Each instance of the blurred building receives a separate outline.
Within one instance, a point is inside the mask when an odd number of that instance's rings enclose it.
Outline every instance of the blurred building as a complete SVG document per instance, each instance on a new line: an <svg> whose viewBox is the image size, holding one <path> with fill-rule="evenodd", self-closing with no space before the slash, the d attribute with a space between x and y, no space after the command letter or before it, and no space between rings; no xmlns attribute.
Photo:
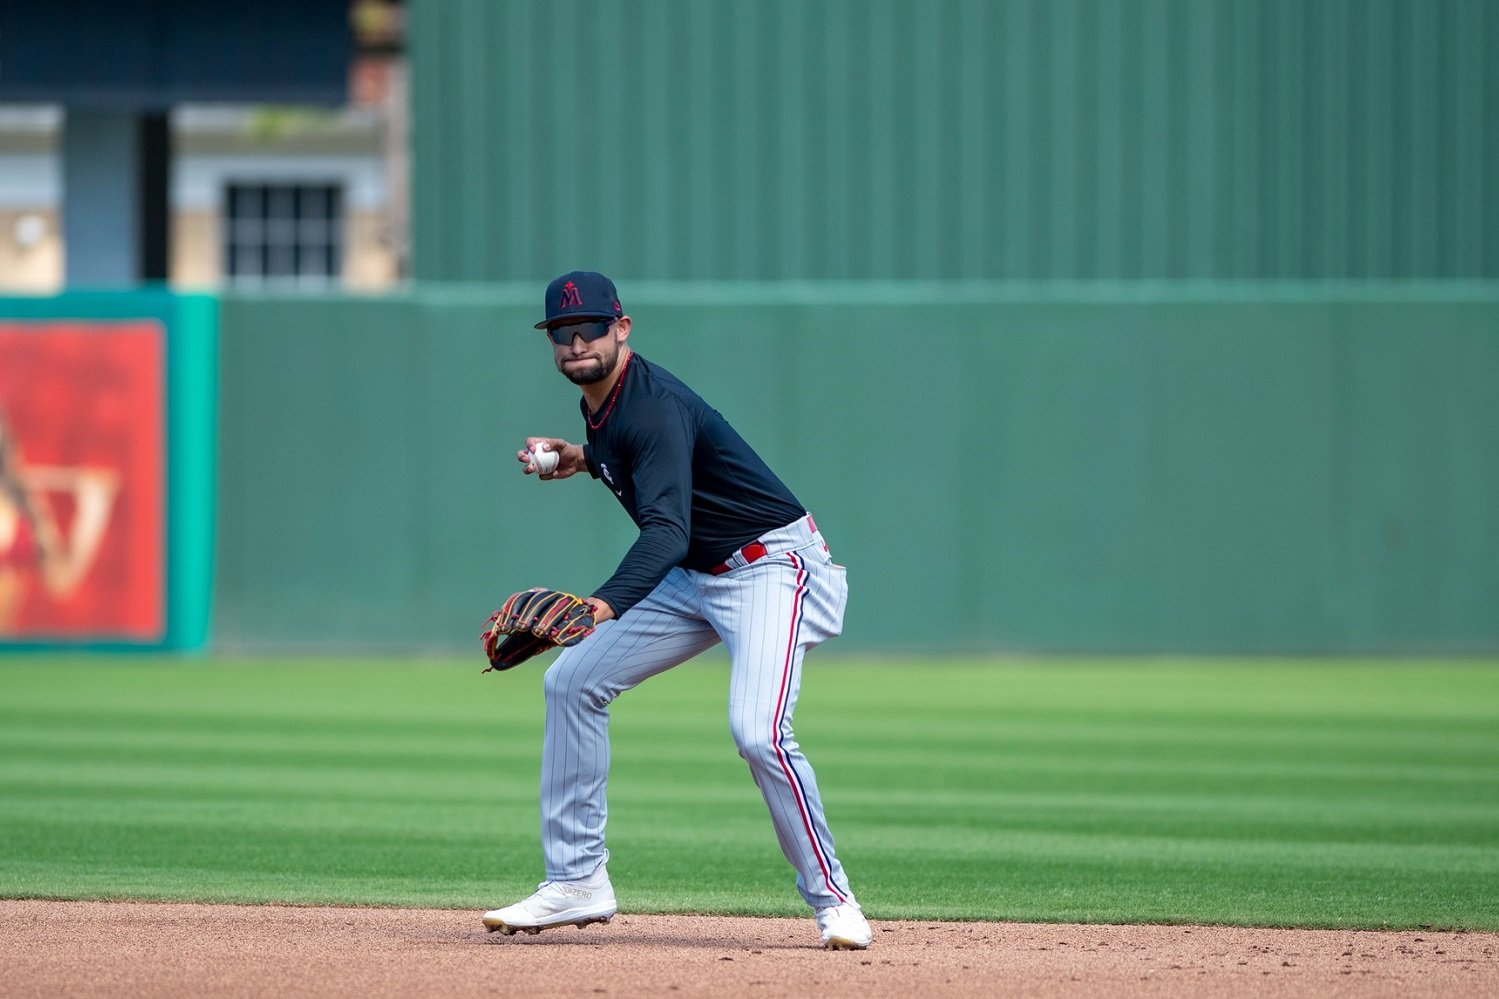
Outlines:
<svg viewBox="0 0 1499 999"><path fill-rule="evenodd" d="M385 115L377 106L332 111L268 107L187 105L171 112L173 160L170 187L169 284L180 289L244 288L380 290L400 280L399 237L392 231L391 200L384 151ZM0 291L46 293L64 285L62 165L59 149L64 111L57 106L0 106Z"/></svg>
<svg viewBox="0 0 1499 999"><path fill-rule="evenodd" d="M275 0L227 9L210 18L188 0L157 0L137 5L81 0L69 5L7 6L0 14L0 292L52 292L64 287L117 287L161 279L180 289L244 288L376 291L399 281L407 254L404 11L396 0Z"/></svg>

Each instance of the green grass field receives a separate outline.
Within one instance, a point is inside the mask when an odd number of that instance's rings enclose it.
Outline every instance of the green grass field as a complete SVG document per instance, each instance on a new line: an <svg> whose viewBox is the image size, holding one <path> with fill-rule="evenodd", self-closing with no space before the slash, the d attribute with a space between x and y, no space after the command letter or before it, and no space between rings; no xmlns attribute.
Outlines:
<svg viewBox="0 0 1499 999"><path fill-rule="evenodd" d="M866 910L878 917L1499 929L1499 662L855 659L813 655L796 717L798 737L817 769L838 847ZM483 676L472 662L111 658L11 655L0 660L0 896L332 903L488 908L528 893L541 876L536 813L541 715L540 668ZM625 912L805 913L759 798L726 730L726 664L706 657L653 680L615 702L609 867Z"/></svg>

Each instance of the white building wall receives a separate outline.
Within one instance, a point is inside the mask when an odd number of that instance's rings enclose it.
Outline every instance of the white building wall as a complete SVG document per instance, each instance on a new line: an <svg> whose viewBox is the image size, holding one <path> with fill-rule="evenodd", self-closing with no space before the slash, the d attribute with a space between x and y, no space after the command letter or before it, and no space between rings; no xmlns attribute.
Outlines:
<svg viewBox="0 0 1499 999"><path fill-rule="evenodd" d="M230 183L338 183L344 190L343 284L349 289L374 291L389 287L400 280L384 213L388 202L385 165L380 154L379 117L366 110L320 116L268 135L257 132L253 108L181 108L173 117L175 148L171 186L171 284L186 291L222 287L224 189ZM61 172L57 149L63 114L58 108L0 105L0 293L50 293L61 289L65 249L60 236Z"/></svg>

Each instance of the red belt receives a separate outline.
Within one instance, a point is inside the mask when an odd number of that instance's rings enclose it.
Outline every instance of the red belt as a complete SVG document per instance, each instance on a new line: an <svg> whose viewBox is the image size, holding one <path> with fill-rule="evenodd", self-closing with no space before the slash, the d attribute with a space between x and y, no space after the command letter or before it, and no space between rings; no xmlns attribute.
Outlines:
<svg viewBox="0 0 1499 999"><path fill-rule="evenodd" d="M734 554L742 556L745 565L752 563L768 555L767 547L757 540L745 546ZM734 567L725 562L706 570L713 575L720 575L728 572Z"/></svg>
<svg viewBox="0 0 1499 999"><path fill-rule="evenodd" d="M744 566L764 558L768 553L766 546L758 540L748 544L730 556L731 560L735 555L742 556ZM730 571L734 568L727 561L707 570L710 575L721 575ZM817 527L811 515L807 514L805 518L811 533L815 535L817 531Z"/></svg>

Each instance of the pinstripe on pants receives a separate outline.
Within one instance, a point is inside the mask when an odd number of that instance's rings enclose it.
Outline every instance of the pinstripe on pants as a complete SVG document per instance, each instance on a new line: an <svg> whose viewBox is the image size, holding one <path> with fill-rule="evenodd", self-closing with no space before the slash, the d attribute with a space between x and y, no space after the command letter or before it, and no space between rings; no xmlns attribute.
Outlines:
<svg viewBox="0 0 1499 999"><path fill-rule="evenodd" d="M605 622L584 642L563 652L545 674L546 721L541 782L542 839L549 881L587 878L605 859L606 787L609 765L608 706L618 694L723 641L731 659L729 718L731 732L770 811L781 849L797 872L798 890L813 908L850 901L853 897L835 854L813 772L793 737L792 721L805 651L840 633L847 593L844 569L832 562L821 537L805 519L761 537L769 555L719 576L677 568L671 571L649 596L619 619Z"/></svg>

